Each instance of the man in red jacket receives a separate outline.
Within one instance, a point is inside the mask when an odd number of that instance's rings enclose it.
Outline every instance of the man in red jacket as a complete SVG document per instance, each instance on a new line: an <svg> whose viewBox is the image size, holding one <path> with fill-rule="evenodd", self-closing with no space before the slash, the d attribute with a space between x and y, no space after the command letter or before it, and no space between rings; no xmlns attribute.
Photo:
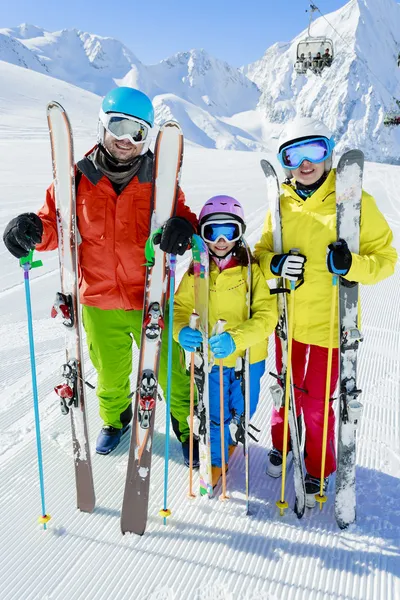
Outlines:
<svg viewBox="0 0 400 600"><path fill-rule="evenodd" d="M132 370L132 338L140 344L145 277L144 250L149 231L152 185L153 155L149 148L154 120L154 111L150 98L134 88L118 87L104 97L99 118L98 144L77 163L77 218L81 242L79 246L80 298L83 308L83 319L91 360L98 373L97 392L103 426L97 440L96 451L106 455L117 447L132 418L129 378ZM6 228L3 238L8 249L16 257L26 256L33 247L41 251L57 249L57 228L53 184L47 190L45 204L37 214L25 213L13 219ZM171 411L174 430L182 445L185 462L188 462L188 449L189 379L186 372L184 356L178 345L174 341L173 356ZM196 217L185 204L184 193L179 189L176 215L164 223L160 246L165 253L184 254L197 224ZM167 374L167 348L165 343L161 352L159 382L165 393Z"/></svg>

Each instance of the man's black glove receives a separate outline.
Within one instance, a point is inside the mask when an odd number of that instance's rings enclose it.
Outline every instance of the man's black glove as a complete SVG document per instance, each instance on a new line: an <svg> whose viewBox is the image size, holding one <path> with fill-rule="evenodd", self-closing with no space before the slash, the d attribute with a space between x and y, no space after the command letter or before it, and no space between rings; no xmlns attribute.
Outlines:
<svg viewBox="0 0 400 600"><path fill-rule="evenodd" d="M166 221L163 227L160 244L160 250L169 254L174 254L183 255L190 245L191 238L195 231L193 225L183 217L172 217Z"/></svg>
<svg viewBox="0 0 400 600"><path fill-rule="evenodd" d="M29 252L34 249L36 244L40 243L43 235L43 225L40 218L34 213L23 213L10 221L6 227L3 236L4 244L12 255L19 259L20 258L28 256Z"/></svg>
<svg viewBox="0 0 400 600"><path fill-rule="evenodd" d="M332 274L337 275L347 275L351 267L352 263L352 255L348 247L347 242L343 239L339 239L338 241L333 243L328 246L327 255L327 265L328 269Z"/></svg>

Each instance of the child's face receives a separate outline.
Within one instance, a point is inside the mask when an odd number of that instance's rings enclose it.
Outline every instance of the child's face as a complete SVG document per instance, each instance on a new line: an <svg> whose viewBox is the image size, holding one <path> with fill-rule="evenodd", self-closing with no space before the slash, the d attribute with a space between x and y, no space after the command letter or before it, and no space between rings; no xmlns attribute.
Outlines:
<svg viewBox="0 0 400 600"><path fill-rule="evenodd" d="M324 172L325 168L324 162L319 163L315 164L305 159L300 166L296 169L291 170L294 178L299 182L304 185L311 185L318 181L322 176Z"/></svg>
<svg viewBox="0 0 400 600"><path fill-rule="evenodd" d="M218 257L223 257L229 253L234 247L236 242L228 242L221 236L215 243L207 242L207 245L214 254Z"/></svg>

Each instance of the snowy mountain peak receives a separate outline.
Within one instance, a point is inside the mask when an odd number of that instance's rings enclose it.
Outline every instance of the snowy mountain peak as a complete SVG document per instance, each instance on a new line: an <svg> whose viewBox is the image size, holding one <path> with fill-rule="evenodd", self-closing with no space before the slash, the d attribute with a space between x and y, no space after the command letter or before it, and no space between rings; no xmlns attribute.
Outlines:
<svg viewBox="0 0 400 600"><path fill-rule="evenodd" d="M4 29L0 29L0 32L14 37L18 39L29 39L37 37L40 37L44 35L45 31L44 29L31 24L24 23L16 27Z"/></svg>
<svg viewBox="0 0 400 600"><path fill-rule="evenodd" d="M298 116L313 116L323 120L334 131L340 152L351 147L360 147L369 159L399 163L400 131L384 127L383 122L386 113L393 105L393 96L400 97L400 71L397 67L397 55L400 48L400 5L393 0L374 1L370 0L351 0L344 7L312 22L311 35L330 38L334 45L334 60L331 67L323 70L320 76L313 74L310 70L304 75L297 75L293 67L296 57L297 43L307 37L306 29L288 44L276 44L267 50L262 59L244 69L245 74L256 83L262 91L259 106L268 121L276 124L277 136L284 124Z"/></svg>
<svg viewBox="0 0 400 600"><path fill-rule="evenodd" d="M239 70L232 67L227 63L213 57L202 49L193 49L187 52L180 52L162 61L158 64L149 66L139 72L137 66L118 84L123 85L130 85L135 84L152 97L159 94L168 94L173 93L185 100L207 109L214 115L230 116L236 113L256 108L259 97L259 91L256 85L252 82Z"/></svg>
<svg viewBox="0 0 400 600"><path fill-rule="evenodd" d="M226 86L226 80L233 81L246 88L254 88L254 85L243 74L239 69L234 68L226 62L212 56L203 49L191 49L190 51L177 53L173 56L160 62L161 65L167 65L170 69L175 68L184 68L187 72L186 79L193 88L200 81L207 77L209 72L218 73L218 76L224 78L219 82Z"/></svg>
<svg viewBox="0 0 400 600"><path fill-rule="evenodd" d="M124 45L114 38L104 37L83 32L78 31L77 33L82 41L84 46L85 52L91 64L97 69L115 69L115 76L118 77L125 74L127 69L131 68L132 64L140 63L136 56Z"/></svg>
<svg viewBox="0 0 400 600"><path fill-rule="evenodd" d="M34 54L27 49L21 40L9 34L10 29L0 29L0 60L28 69L44 73L48 72L46 65Z"/></svg>
<svg viewBox="0 0 400 600"><path fill-rule="evenodd" d="M8 48L7 52L0 44L0 56L3 60L31 68L40 72L47 72L52 76L82 87L87 90L103 95L110 89L115 86L115 79L124 77L134 64L141 64L128 48L116 39L99 36L73 29L64 29L54 32L49 32L35 26L24 24L17 27L0 30L0 34L8 38ZM10 48L14 49L11 55Z"/></svg>

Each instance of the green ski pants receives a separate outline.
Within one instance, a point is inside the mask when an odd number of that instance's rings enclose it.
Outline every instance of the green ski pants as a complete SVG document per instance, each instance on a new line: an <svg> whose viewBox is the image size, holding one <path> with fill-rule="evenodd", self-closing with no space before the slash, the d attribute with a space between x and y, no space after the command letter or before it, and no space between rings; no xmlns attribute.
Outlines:
<svg viewBox="0 0 400 600"><path fill-rule="evenodd" d="M138 348L140 344L142 325L142 311L134 310L128 311L117 309L111 311L83 305L83 322L87 337L90 358L98 374L97 394L99 401L99 412L104 424L118 428L122 428L121 415L130 405L132 399L128 397L131 391L129 378L132 371L132 344L134 340ZM187 420L189 413L190 391L190 379L186 369L184 351L174 340L172 350L171 419L175 433L181 442L189 438L189 428ZM160 359L159 382L165 397L167 392L168 308L165 312L165 328L163 332L163 340Z"/></svg>

